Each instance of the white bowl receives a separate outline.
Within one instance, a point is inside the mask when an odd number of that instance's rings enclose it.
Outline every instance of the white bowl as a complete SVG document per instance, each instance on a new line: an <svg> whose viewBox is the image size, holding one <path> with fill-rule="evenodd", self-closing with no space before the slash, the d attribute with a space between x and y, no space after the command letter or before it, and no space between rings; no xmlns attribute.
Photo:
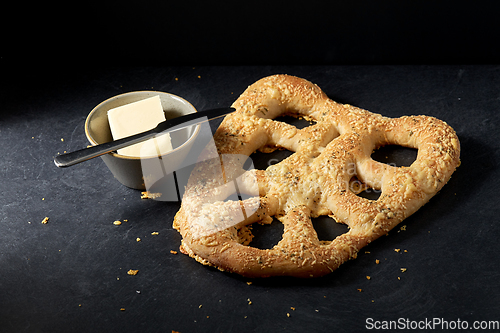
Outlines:
<svg viewBox="0 0 500 333"><path fill-rule="evenodd" d="M85 123L85 133L89 141L92 145L96 145L112 141L112 137L107 115L107 111L114 108L158 95L160 96L161 103L167 120L184 115L197 112L193 105L186 100L180 97L169 93L154 91L136 91L115 96L102 102L93 109L89 114ZM142 190L146 189L142 168L141 164L148 161L141 161L141 157L134 157L121 155L115 152L100 156L114 176L119 182L128 187ZM183 162L193 143L199 132L200 126L191 126L171 133L171 138L173 150L161 156L161 158L168 158L170 167L174 169ZM153 157L150 159L158 159L158 157Z"/></svg>

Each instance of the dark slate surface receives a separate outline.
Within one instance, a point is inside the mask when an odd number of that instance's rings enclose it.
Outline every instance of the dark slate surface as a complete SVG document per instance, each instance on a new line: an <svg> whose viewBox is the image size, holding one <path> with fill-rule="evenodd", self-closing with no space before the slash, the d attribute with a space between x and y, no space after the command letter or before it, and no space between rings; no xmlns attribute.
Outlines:
<svg viewBox="0 0 500 333"><path fill-rule="evenodd" d="M499 269L499 157L500 66L283 66L131 67L85 70L69 65L65 68L17 71L16 75L3 77L0 126L0 326L2 332L169 332L173 330L184 332L351 332L365 329L371 318L378 321L390 320L413 324L435 318L452 322L465 321L500 320ZM119 93L137 90L156 90L170 92L186 98L199 110L230 105L247 86L263 76L278 73L297 75L318 84L332 99L391 117L414 114L425 114L445 120L457 131L462 145L461 165L443 190L418 212L403 222L407 230L396 229L367 247L359 256L328 276L310 280L279 278L250 280L203 266L183 254L170 254L180 245L180 236L171 226L179 204L140 199L140 191L125 188L115 180L99 158L67 169L58 169L51 161L56 154L85 147L84 122L89 111L100 102ZM127 276L128 269L139 269L137 276ZM114 220L126 220L121 226L112 225ZM40 222L46 217L50 218L48 225Z"/></svg>

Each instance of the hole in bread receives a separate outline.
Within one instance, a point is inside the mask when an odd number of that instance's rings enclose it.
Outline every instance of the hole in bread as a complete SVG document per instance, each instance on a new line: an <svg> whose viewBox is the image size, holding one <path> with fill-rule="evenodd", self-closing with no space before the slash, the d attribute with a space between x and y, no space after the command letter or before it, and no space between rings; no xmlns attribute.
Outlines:
<svg viewBox="0 0 500 333"><path fill-rule="evenodd" d="M310 118L309 117L305 117L302 115L290 113L286 114L278 117L273 120L283 122L296 127L298 129L300 129L314 125L316 122Z"/></svg>
<svg viewBox="0 0 500 333"><path fill-rule="evenodd" d="M409 167L417 159L418 149L410 148L397 145L387 145L379 148L374 151L371 156L373 160L393 166L398 167Z"/></svg>
<svg viewBox="0 0 500 333"><path fill-rule="evenodd" d="M370 187L368 187L368 188L358 193L357 196L370 200L374 201L378 200L381 194L381 191L379 190L374 189Z"/></svg>
<svg viewBox="0 0 500 333"><path fill-rule="evenodd" d="M273 221L269 224L254 223L249 227L253 235L253 239L248 245L259 249L270 249L274 247L282 238L284 230L284 226L280 221L273 217Z"/></svg>
<svg viewBox="0 0 500 333"><path fill-rule="evenodd" d="M336 220L331 217L327 216L320 216L315 218L311 218L312 223L318 237L318 240L324 242L329 242L333 240L340 235L347 233L349 229L347 225L340 223L336 222Z"/></svg>
<svg viewBox="0 0 500 333"><path fill-rule="evenodd" d="M371 187L364 183L355 176L353 176L350 181L349 184L349 190L358 196L369 200L376 200L380 197L381 193L381 190L378 190Z"/></svg>
<svg viewBox="0 0 500 333"><path fill-rule="evenodd" d="M285 159L293 154L294 152L281 148L276 149L275 147L266 147L261 150L265 151L267 150L271 152L266 152L258 151L250 155L250 157L253 162L255 169L261 170L265 170L270 166L275 164Z"/></svg>

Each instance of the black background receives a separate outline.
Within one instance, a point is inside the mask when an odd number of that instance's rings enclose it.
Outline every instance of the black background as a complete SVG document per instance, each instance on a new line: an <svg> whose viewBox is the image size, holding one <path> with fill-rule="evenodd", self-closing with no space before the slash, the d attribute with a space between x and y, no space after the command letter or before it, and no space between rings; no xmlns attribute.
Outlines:
<svg viewBox="0 0 500 333"><path fill-rule="evenodd" d="M499 49L495 41L498 35L498 6L495 1L316 1L255 1L238 3L227 1L188 1L145 1L130 3L111 1L56 5L39 2L28 5L13 3L13 7L3 11L2 34L2 61L7 64L15 60L24 60L24 65L49 66L123 65L127 66L162 65L286 65L393 64L463 64L494 63L498 61Z"/></svg>
<svg viewBox="0 0 500 333"><path fill-rule="evenodd" d="M112 1L107 3L15 4L2 15L0 119L0 332L168 332L175 330L182 332L352 332L365 330L366 319L426 321L435 318L450 321L500 320L498 250L498 191L500 79L497 9L493 2L410 1L290 2L143 2L132 4ZM179 204L140 199L140 192L119 185L99 158L67 169L57 169L51 160L58 153L86 147L83 125L88 112L101 101L120 93L137 90L162 90L187 98L198 110L230 105L247 86L261 77L279 73L298 75L318 84L333 99L392 117L422 113L447 121L458 133L462 147L462 164L441 192L406 222L406 232L397 228L361 251L359 257L324 278L309 280L281 278L251 280L205 267L184 255L169 253L179 248L180 236L170 225ZM127 269L139 269L138 276L127 276ZM51 217L48 224L40 224L45 216ZM113 226L114 219L129 221Z"/></svg>

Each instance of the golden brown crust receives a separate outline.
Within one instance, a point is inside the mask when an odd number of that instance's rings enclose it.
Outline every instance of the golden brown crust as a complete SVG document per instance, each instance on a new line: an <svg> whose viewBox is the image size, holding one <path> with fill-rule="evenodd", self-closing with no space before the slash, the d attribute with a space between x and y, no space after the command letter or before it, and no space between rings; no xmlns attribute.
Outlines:
<svg viewBox="0 0 500 333"><path fill-rule="evenodd" d="M220 171L219 160L206 160L195 168L188 184L181 208L175 217L174 226L183 236L181 251L202 263L250 277L285 275L301 277L321 276L331 272L348 259L355 258L361 248L387 232L422 206L445 185L459 163L460 145L454 130L441 120L426 116L411 116L392 119L348 105L342 105L331 100L315 85L303 79L286 75L276 75L264 78L251 85L233 104L237 111L224 119L214 136L215 143L220 156L248 156L257 150L280 147L295 152L288 158L264 170L258 170L243 182L250 188L258 185L259 195L242 201L225 199L232 193L224 184L238 176L229 174L241 161L228 159L222 171L225 181L213 181ZM269 223L274 215L285 225L281 241L271 249L263 250L248 246L252 236L246 225L256 222ZM410 167L396 167L374 161L370 156L375 148L390 144L400 145L419 149L417 159ZM329 242L319 241L310 218L328 214L338 222L347 224L350 231ZM353 175L373 189L382 190L378 200L370 200L357 196L349 187ZM293 126L273 119L290 111L315 121L314 125L299 130ZM238 217L236 213L246 209L255 213Z"/></svg>

